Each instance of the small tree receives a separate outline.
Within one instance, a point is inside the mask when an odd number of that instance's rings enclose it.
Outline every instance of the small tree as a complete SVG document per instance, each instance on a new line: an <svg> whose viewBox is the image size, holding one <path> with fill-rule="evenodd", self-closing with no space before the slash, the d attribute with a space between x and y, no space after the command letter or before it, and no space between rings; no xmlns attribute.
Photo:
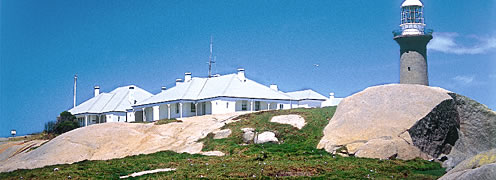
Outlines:
<svg viewBox="0 0 496 180"><path fill-rule="evenodd" d="M76 120L76 117L69 112L67 111L65 111L59 114L61 115L58 118L57 116L57 121L55 122L52 121L45 124L45 131L47 131L49 133L62 134L66 132L70 131L74 129L79 128L79 124Z"/></svg>
<svg viewBox="0 0 496 180"><path fill-rule="evenodd" d="M61 113L60 114L58 121L75 121L76 119L76 117L69 112L67 111L65 111Z"/></svg>
<svg viewBox="0 0 496 180"><path fill-rule="evenodd" d="M56 121L50 121L46 123L45 122L45 127L44 131L47 133L52 133L54 132L54 128L56 124Z"/></svg>

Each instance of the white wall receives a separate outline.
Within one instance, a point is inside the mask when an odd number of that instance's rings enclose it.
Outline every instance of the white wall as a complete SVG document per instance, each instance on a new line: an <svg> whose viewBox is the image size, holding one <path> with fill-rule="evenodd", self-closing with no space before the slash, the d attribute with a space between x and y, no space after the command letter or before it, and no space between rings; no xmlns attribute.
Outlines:
<svg viewBox="0 0 496 180"><path fill-rule="evenodd" d="M152 107L146 107L145 110L146 121L149 122L153 121L153 111ZM145 119L145 118L143 119L144 121Z"/></svg>
<svg viewBox="0 0 496 180"><path fill-rule="evenodd" d="M297 106L300 108L316 108L321 107L323 101L311 100L301 100L303 101L299 101Z"/></svg>
<svg viewBox="0 0 496 180"><path fill-rule="evenodd" d="M120 112L112 112L108 113L105 113L103 117L102 115L103 118L100 119L102 123L105 122L125 122L126 120L126 113Z"/></svg>
<svg viewBox="0 0 496 180"><path fill-rule="evenodd" d="M134 122L135 120L134 113L135 112L131 111L126 113L127 117L127 122Z"/></svg>
<svg viewBox="0 0 496 180"><path fill-rule="evenodd" d="M167 104L163 104L159 106L159 119L167 119L168 117L168 106Z"/></svg>
<svg viewBox="0 0 496 180"><path fill-rule="evenodd" d="M236 106L235 101L221 100L213 100L215 101L211 101L211 108L212 114L222 114L235 112Z"/></svg>

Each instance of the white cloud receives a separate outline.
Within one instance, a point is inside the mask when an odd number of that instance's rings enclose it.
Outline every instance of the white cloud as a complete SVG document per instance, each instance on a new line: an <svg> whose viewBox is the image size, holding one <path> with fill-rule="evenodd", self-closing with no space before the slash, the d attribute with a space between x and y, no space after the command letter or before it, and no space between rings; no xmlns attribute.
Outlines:
<svg viewBox="0 0 496 180"><path fill-rule="evenodd" d="M462 43L454 41L460 36L456 33L434 33L433 38L427 47L430 50L437 51L445 53L458 54L481 54L496 48L496 36L486 38L482 38L477 36L466 36L475 41L476 41L474 45L470 46L462 45Z"/></svg>
<svg viewBox="0 0 496 180"><path fill-rule="evenodd" d="M464 84L466 85L471 83L474 82L475 76L457 76L452 79L459 83Z"/></svg>

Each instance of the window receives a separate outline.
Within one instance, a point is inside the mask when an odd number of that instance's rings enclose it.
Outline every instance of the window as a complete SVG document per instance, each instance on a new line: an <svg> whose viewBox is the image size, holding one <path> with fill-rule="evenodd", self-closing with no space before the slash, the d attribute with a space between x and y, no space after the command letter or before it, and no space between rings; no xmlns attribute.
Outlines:
<svg viewBox="0 0 496 180"><path fill-rule="evenodd" d="M246 111L247 109L247 101L242 101L241 106L242 106L241 109L242 111Z"/></svg>
<svg viewBox="0 0 496 180"><path fill-rule="evenodd" d="M411 71L411 68L410 67L406 68L409 70L407 71Z"/></svg>
<svg viewBox="0 0 496 180"><path fill-rule="evenodd" d="M191 105L191 112L196 112L196 107L194 103L191 103L190 107Z"/></svg>
<svg viewBox="0 0 496 180"><path fill-rule="evenodd" d="M179 103L176 103L176 114L180 113L179 112L180 107Z"/></svg>
<svg viewBox="0 0 496 180"><path fill-rule="evenodd" d="M283 109L284 105L283 104L279 104L279 109Z"/></svg>
<svg viewBox="0 0 496 180"><path fill-rule="evenodd" d="M260 101L256 101L255 104L255 111L259 111L260 109Z"/></svg>
<svg viewBox="0 0 496 180"><path fill-rule="evenodd" d="M229 102L226 102L226 108L229 108Z"/></svg>

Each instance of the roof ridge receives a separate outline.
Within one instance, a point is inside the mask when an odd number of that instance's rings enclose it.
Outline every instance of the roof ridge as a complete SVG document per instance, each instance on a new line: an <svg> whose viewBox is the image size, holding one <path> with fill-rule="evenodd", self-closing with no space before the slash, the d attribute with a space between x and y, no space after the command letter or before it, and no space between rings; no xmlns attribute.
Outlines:
<svg viewBox="0 0 496 180"><path fill-rule="evenodd" d="M245 79L248 81L250 81L256 84L257 85L264 86L262 87L267 88L271 90L275 90L274 89L270 89L272 88L266 86L262 84L247 78ZM291 101L292 97L288 95L287 94L280 91L274 91L277 93L281 95L286 96L286 98L290 99Z"/></svg>
<svg viewBox="0 0 496 180"><path fill-rule="evenodd" d="M226 92L228 88L228 86L229 88L233 80L236 76L233 75L226 86L225 85L225 89L222 91L221 95L224 95Z"/></svg>
<svg viewBox="0 0 496 180"><path fill-rule="evenodd" d="M115 94L118 94L116 93L109 93L107 94L112 94L112 96L105 104L100 110L101 111L103 111L112 100L114 98Z"/></svg>
<svg viewBox="0 0 496 180"><path fill-rule="evenodd" d="M129 96L127 95L131 92L127 91L126 90L126 94L124 96L116 105L112 110L116 110L117 108L118 107L119 107L124 100L124 99L128 99L129 101L129 98L125 98ZM132 104L131 102L130 104Z"/></svg>
<svg viewBox="0 0 496 180"><path fill-rule="evenodd" d="M192 85L193 80L192 78L189 82L188 86L184 92L181 96L182 97L178 100L184 99L184 98L191 87ZM180 83L179 85L181 85Z"/></svg>
<svg viewBox="0 0 496 180"><path fill-rule="evenodd" d="M94 101L88 109L89 112L92 108L93 110L94 105L101 99L104 94L108 94L106 93L102 93L96 96L99 97Z"/></svg>
<svg viewBox="0 0 496 180"><path fill-rule="evenodd" d="M198 98L202 92L205 87L207 83L210 78L206 78L206 80L204 82L202 87L195 98L195 99L199 99Z"/></svg>

